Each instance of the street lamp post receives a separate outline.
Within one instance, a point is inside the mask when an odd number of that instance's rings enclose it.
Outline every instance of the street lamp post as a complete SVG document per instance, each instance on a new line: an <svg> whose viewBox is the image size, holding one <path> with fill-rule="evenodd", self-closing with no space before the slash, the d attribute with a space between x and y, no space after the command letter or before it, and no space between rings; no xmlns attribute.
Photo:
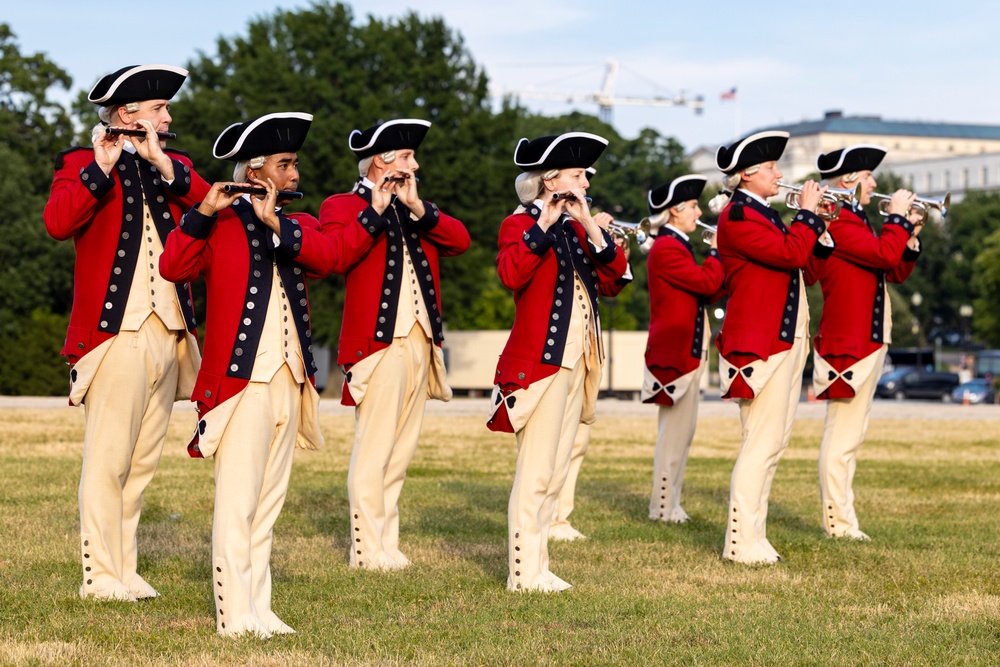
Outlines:
<svg viewBox="0 0 1000 667"><path fill-rule="evenodd" d="M916 291L911 296L913 323L911 329L912 333L916 336L917 344L917 365L922 367L922 347L923 345L921 333L921 328L919 316L919 309L922 303L923 298L920 292Z"/></svg>
<svg viewBox="0 0 1000 667"><path fill-rule="evenodd" d="M963 324L963 341L967 346L971 341L971 321L973 314L973 306L970 304L962 304L959 309L959 313Z"/></svg>

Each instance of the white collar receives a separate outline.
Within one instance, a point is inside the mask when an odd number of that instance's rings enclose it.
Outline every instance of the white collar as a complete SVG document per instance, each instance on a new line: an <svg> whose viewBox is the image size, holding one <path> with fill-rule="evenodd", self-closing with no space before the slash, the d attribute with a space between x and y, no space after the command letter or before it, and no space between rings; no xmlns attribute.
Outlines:
<svg viewBox="0 0 1000 667"><path fill-rule="evenodd" d="M664 227L668 228L680 236L686 241L690 241L689 236L676 227L669 223L667 223Z"/></svg>
<svg viewBox="0 0 1000 667"><path fill-rule="evenodd" d="M767 207L770 208L770 205L767 200L743 188L739 188L738 191L743 192L743 193Z"/></svg>

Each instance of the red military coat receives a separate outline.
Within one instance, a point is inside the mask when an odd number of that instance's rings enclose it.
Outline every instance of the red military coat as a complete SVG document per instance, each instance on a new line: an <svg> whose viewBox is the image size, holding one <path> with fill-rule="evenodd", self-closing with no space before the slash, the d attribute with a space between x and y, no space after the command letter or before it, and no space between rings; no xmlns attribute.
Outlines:
<svg viewBox="0 0 1000 667"><path fill-rule="evenodd" d="M509 338L499 360L494 380L504 393L526 388L533 382L554 375L560 367L571 320L574 289L574 268L586 288L594 314L598 312L598 294L601 285L618 283L626 271L627 261L608 233L603 231L606 247L600 252L593 251L583 225L568 217L545 232L536 224L542 210L535 204L530 204L525 212L508 216L501 225L498 244L498 274L503 285L514 292L515 318ZM513 432L505 407L501 404L487 424L491 430ZM595 319L597 341L601 340L600 323Z"/></svg>
<svg viewBox="0 0 1000 667"><path fill-rule="evenodd" d="M433 203L424 201L426 214L418 220L413 220L408 209L397 198L380 216L371 206L371 196L368 186L360 181L353 192L334 195L326 199L321 206L319 219L322 232L333 244L335 261L332 271L346 276L346 295L337 362L349 371L350 367L376 351L388 347L392 340L401 285L403 249L401 243L405 243L413 261L424 303L428 304L434 344L440 347L443 341L439 257L459 255L469 249L471 241L465 226L458 220L441 212ZM345 381L342 404L355 405Z"/></svg>
<svg viewBox="0 0 1000 667"><path fill-rule="evenodd" d="M880 349L887 342L884 327L886 311L891 307L885 296L885 282L902 283L911 274L920 253L906 247L915 227L905 218L898 215L889 216L882 227L881 236L876 235L863 210L843 207L839 218L831 223L830 230L836 236L837 246L832 256L824 261L811 260L806 273L807 285L819 281L824 295L824 305L818 333L814 340L815 352L840 373L849 369L853 364ZM816 398L851 398L855 391L840 377Z"/></svg>
<svg viewBox="0 0 1000 667"><path fill-rule="evenodd" d="M289 300L288 320L295 325L307 374L313 376L316 369L312 354L310 316L305 277L322 278L332 270L334 259L333 245L318 231L318 221L308 214L279 215L281 228L278 247L273 247L273 232L256 217L248 200L243 197L214 216L204 216L195 207L182 218L179 228L170 234L160 260L160 273L173 282L187 282L204 276L207 290L207 306L203 359L193 395L201 416L240 392L248 385L267 313L275 263Z"/></svg>
<svg viewBox="0 0 1000 667"><path fill-rule="evenodd" d="M663 228L658 233L647 258L648 285L650 302L650 324L645 356L646 366L660 384L666 385L698 368L702 358L706 306L719 299L724 277L724 270L717 250L711 250L703 265L697 265L690 242L670 228ZM673 400L655 386L656 395L647 402L673 406Z"/></svg>
<svg viewBox="0 0 1000 667"><path fill-rule="evenodd" d="M200 201L210 186L194 172L185 153L171 149L165 149L173 162L175 178L169 187L163 183L155 167L135 154L123 151L110 176L106 176L94 160L93 148L75 147L61 153L57 159L50 197L42 215L48 234L59 240L73 238L76 251L73 306L63 354L73 363L117 334L124 314L142 239L143 193L147 193L147 200L161 243L165 244L169 232L174 229L183 211ZM176 285L181 310L189 329L194 332L196 325L189 285Z"/></svg>
<svg viewBox="0 0 1000 667"><path fill-rule="evenodd" d="M716 343L719 352L734 367L743 367L755 359L766 360L772 355L792 348L799 307L808 307L799 300L801 272L815 251L819 256L828 254L818 240L824 230L824 224L816 214L800 210L787 228L777 212L739 189L720 216L718 223L718 250L725 272L725 286L729 294L726 316ZM727 398L753 398L753 392L741 376L733 379Z"/></svg>

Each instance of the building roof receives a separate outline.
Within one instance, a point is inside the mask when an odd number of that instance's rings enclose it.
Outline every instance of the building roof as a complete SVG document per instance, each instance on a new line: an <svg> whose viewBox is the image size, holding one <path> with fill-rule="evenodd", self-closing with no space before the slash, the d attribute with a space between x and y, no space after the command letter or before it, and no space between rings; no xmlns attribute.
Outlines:
<svg viewBox="0 0 1000 667"><path fill-rule="evenodd" d="M841 112L833 111L826 113L823 119L761 128L761 131L781 130L789 132L793 137L827 133L906 136L963 139L1000 140L1000 125L981 125L934 122L885 120L877 116L843 116Z"/></svg>

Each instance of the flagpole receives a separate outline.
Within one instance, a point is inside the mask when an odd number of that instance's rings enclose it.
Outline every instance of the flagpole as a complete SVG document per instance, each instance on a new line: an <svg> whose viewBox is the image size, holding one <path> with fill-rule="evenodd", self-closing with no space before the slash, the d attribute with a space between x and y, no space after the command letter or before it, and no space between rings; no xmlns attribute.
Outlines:
<svg viewBox="0 0 1000 667"><path fill-rule="evenodd" d="M740 109L739 96L737 95L734 100L734 137L740 137Z"/></svg>

